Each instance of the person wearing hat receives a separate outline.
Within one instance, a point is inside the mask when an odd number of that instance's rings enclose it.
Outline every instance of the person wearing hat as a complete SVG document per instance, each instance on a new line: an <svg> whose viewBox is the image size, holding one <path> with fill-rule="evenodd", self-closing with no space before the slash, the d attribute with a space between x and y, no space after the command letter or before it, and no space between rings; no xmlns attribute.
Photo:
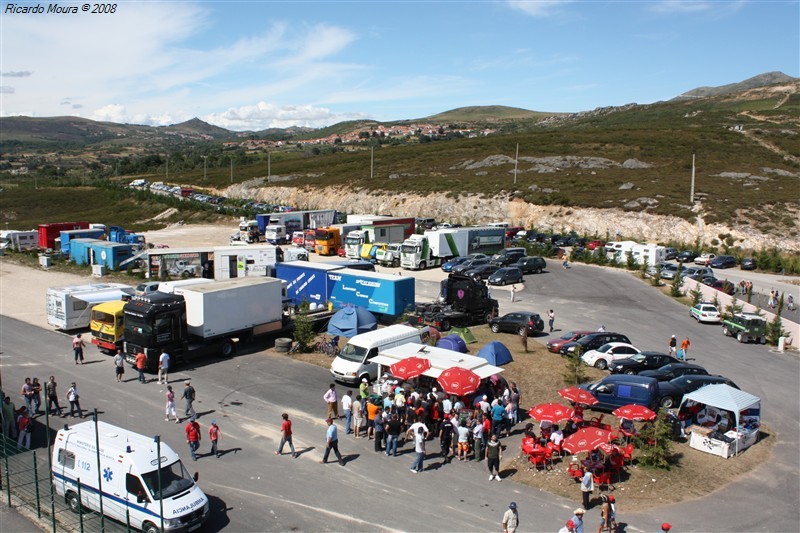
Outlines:
<svg viewBox="0 0 800 533"><path fill-rule="evenodd" d="M573 517L570 519L573 523L573 533L584 533L583 518L585 511L582 507L575 509Z"/></svg>
<svg viewBox="0 0 800 533"><path fill-rule="evenodd" d="M673 334L670 339L668 344L669 346L669 355L674 356L676 355L677 341L676 335Z"/></svg>
<svg viewBox="0 0 800 533"><path fill-rule="evenodd" d="M326 447L322 461L323 464L327 463L328 458L331 450L333 450L341 467L345 465L345 464L338 448L338 434L336 426L331 418L327 418L326 423L328 427L326 433Z"/></svg>
<svg viewBox="0 0 800 533"><path fill-rule="evenodd" d="M197 451L199 448L201 437L200 426L198 422L196 422L196 416L192 415L189 420L189 421L185 427L185 432L187 441L193 462L197 460Z"/></svg>
<svg viewBox="0 0 800 533"><path fill-rule="evenodd" d="M561 528L558 532L559 533L574 533L575 529L575 525L573 521L571 519L566 522L565 526Z"/></svg>
<svg viewBox="0 0 800 533"><path fill-rule="evenodd" d="M211 451L210 453L218 458L222 456L218 449L218 441L221 437L221 432L216 420L212 420L209 429L209 436L211 443Z"/></svg>
<svg viewBox="0 0 800 533"><path fill-rule="evenodd" d="M664 532L668 532L670 531L672 527L671 524L664 522L666 523L662 523L661 527L661 531Z"/></svg>
<svg viewBox="0 0 800 533"><path fill-rule="evenodd" d="M185 400L185 416L188 417L192 416L192 417L196 416L196 412L193 408L193 401L195 400L196 394L195 389L191 385L190 380L185 380L184 384L185 386L181 397Z"/></svg>
<svg viewBox="0 0 800 533"><path fill-rule="evenodd" d="M367 400L369 396L368 378L362 378L359 387L359 395L361 399L363 406Z"/></svg>
<svg viewBox="0 0 800 533"><path fill-rule="evenodd" d="M503 529L504 533L514 533L519 525L519 519L516 502L511 502L508 507L507 511L504 513L502 521Z"/></svg>

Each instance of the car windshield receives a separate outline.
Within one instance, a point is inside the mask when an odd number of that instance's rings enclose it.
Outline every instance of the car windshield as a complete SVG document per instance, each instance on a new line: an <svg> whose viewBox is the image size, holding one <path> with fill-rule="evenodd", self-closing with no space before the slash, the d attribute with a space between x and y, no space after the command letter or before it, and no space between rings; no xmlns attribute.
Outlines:
<svg viewBox="0 0 800 533"><path fill-rule="evenodd" d="M339 352L339 357L346 360L359 363L363 361L368 349L348 343L344 347L340 353Z"/></svg>
<svg viewBox="0 0 800 533"><path fill-rule="evenodd" d="M169 498L186 490L193 486L194 482L192 478L180 460L161 468L160 481L163 498ZM154 500L162 499L159 495L159 480L158 469L144 474L143 473L142 478Z"/></svg>
<svg viewBox="0 0 800 533"><path fill-rule="evenodd" d="M637 354L631 357L630 358L630 359L636 362L644 362L646 358L646 356L641 354Z"/></svg>
<svg viewBox="0 0 800 533"><path fill-rule="evenodd" d="M574 338L576 334L573 332L568 332L559 338L562 340L568 341Z"/></svg>
<svg viewBox="0 0 800 533"><path fill-rule="evenodd" d="M664 373L666 373L665 374L670 372L674 369L674 365L672 364L667 364L659 369L659 372Z"/></svg>

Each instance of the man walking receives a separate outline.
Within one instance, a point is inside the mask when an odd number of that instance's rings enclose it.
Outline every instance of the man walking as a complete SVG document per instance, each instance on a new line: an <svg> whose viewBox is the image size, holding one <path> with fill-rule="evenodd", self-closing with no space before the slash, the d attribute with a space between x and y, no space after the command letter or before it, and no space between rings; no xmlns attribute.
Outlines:
<svg viewBox="0 0 800 533"><path fill-rule="evenodd" d="M292 423L289 419L289 415L284 412L281 416L283 420L281 427L281 438L278 449L274 453L277 455L282 455L283 446L288 443L291 453L292 458L296 458L297 454L293 445L292 436Z"/></svg>
<svg viewBox="0 0 800 533"><path fill-rule="evenodd" d="M674 356L676 355L677 344L677 340L675 335L672 335L669 341L669 355Z"/></svg>
<svg viewBox="0 0 800 533"><path fill-rule="evenodd" d="M170 364L170 356L164 349L159 357L158 376L158 383L161 384L162 382L162 373L164 378L163 384L168 384L168 372Z"/></svg>
<svg viewBox="0 0 800 533"><path fill-rule="evenodd" d="M185 427L185 432L187 441L191 454L192 460L197 461L197 451L199 448L201 437L200 426L198 422L196 422L196 418L193 414Z"/></svg>
<svg viewBox="0 0 800 533"><path fill-rule="evenodd" d="M76 410L80 418L84 418L82 411L79 401L79 393L75 382L71 382L71 386L66 393L66 397L69 403L70 407L70 411L69 416L73 417Z"/></svg>
<svg viewBox="0 0 800 533"><path fill-rule="evenodd" d="M492 434L491 439L487 442L485 456L487 460L487 465L490 474L489 479L490 481L495 479L498 481L502 481L499 468L502 457L502 446L500 443L496 434Z"/></svg>
<svg viewBox="0 0 800 533"><path fill-rule="evenodd" d="M33 413L32 408L32 404L34 393L31 378L26 377L23 385L21 389L21 396L22 396L27 410L29 414Z"/></svg>
<svg viewBox="0 0 800 533"><path fill-rule="evenodd" d="M338 432L336 426L331 418L327 418L326 422L328 426L326 433L326 447L322 462L324 464L326 464L331 450L333 450L341 467L345 465L345 464L339 451L338 446Z"/></svg>
<svg viewBox="0 0 800 533"><path fill-rule="evenodd" d="M426 453L425 446L429 433L426 426L421 422L417 421L409 427L405 438L413 437L415 445L415 450L416 454L415 459L410 469L411 472L418 473L423 471L423 465Z"/></svg>
<svg viewBox="0 0 800 533"><path fill-rule="evenodd" d="M121 382L124 374L124 368L125 360L121 349L118 349L116 354L113 360L115 366L115 370L116 382Z"/></svg>
<svg viewBox="0 0 800 533"><path fill-rule="evenodd" d="M352 433L351 425L352 417L352 391L348 390L343 397L341 401L343 411L345 419L345 433L348 434Z"/></svg>
<svg viewBox="0 0 800 533"><path fill-rule="evenodd" d="M140 383L146 383L146 380L144 374L147 364L147 358L145 354L140 351L135 358L135 365L139 374L138 379Z"/></svg>
<svg viewBox="0 0 800 533"><path fill-rule="evenodd" d="M554 329L555 314L553 309L550 309L548 312L549 327L549 331L553 333Z"/></svg>
<svg viewBox="0 0 800 533"><path fill-rule="evenodd" d="M63 417L62 409L58 402L57 385L54 376L50 376L48 381L45 386L45 389L47 401L47 410L52 415L57 413L59 417ZM51 410L51 406L55 406L55 410Z"/></svg>
<svg viewBox="0 0 800 533"><path fill-rule="evenodd" d="M15 406L8 395L3 398L2 409L2 435L9 438L14 438L16 435L16 427Z"/></svg>
<svg viewBox="0 0 800 533"><path fill-rule="evenodd" d="M519 523L519 519L517 510L517 506L516 502L511 502L507 510L504 514L502 521L503 529L504 533L515 533Z"/></svg>
<svg viewBox="0 0 800 533"><path fill-rule="evenodd" d="M221 437L221 432L216 420L212 420L209 429L209 436L211 443L211 454L219 458L221 455L218 449L218 442Z"/></svg>
<svg viewBox="0 0 800 533"><path fill-rule="evenodd" d="M511 288L510 289L510 301L513 303L515 300L515 296L517 289L516 284L512 284Z"/></svg>
<svg viewBox="0 0 800 533"><path fill-rule="evenodd" d="M196 412L193 407L193 402L195 399L195 389L191 385L190 379L184 382L185 386L181 398L185 400L185 417L193 416L192 417L196 416Z"/></svg>
<svg viewBox="0 0 800 533"><path fill-rule="evenodd" d="M690 342L688 336L682 341L681 345L682 355L681 360L685 361L687 359L688 355L688 350L690 346Z"/></svg>
<svg viewBox="0 0 800 533"><path fill-rule="evenodd" d="M74 339L73 338L72 344L75 362L75 364L83 364L84 356L83 350L85 346L85 343L82 339L82 335L78 333Z"/></svg>
<svg viewBox="0 0 800 533"><path fill-rule="evenodd" d="M338 399L335 384L331 383L328 389L323 396L323 400L327 403L327 418L330 418L333 413L337 419L339 418L338 409Z"/></svg>
<svg viewBox="0 0 800 533"><path fill-rule="evenodd" d="M386 450L386 455L396 457L397 455L397 450L398 440L402 430L402 425L397 414L393 413L390 419L386 424L387 439Z"/></svg>
<svg viewBox="0 0 800 533"><path fill-rule="evenodd" d="M582 477L581 482L582 501L584 510L590 508L590 501L592 493L594 488L593 475L590 469L586 469Z"/></svg>

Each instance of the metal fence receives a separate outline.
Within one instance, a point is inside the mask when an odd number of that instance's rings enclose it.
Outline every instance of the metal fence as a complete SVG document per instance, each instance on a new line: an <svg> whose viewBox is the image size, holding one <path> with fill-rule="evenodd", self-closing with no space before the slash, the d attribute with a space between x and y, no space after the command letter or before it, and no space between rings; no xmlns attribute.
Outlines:
<svg viewBox="0 0 800 533"><path fill-rule="evenodd" d="M22 514L32 516L42 529L58 532L102 532L113 533L131 531L125 524L121 524L84 508L74 512L70 510L63 498L56 494L52 486L47 442L44 437L34 438L34 443L42 443L46 446L39 450L32 450L18 446L16 441L0 434L0 451L2 463L2 497L10 507L29 511ZM50 432L43 429L39 432L46 435L49 440Z"/></svg>

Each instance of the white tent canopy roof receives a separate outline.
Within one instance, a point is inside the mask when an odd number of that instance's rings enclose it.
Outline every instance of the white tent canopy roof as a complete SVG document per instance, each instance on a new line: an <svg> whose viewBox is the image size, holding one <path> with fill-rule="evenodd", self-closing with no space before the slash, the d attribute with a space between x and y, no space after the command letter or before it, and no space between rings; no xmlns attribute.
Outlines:
<svg viewBox="0 0 800 533"><path fill-rule="evenodd" d="M684 396L682 404L690 400L723 409L735 413L737 420L740 411L760 405L760 398L725 384L716 384L706 386Z"/></svg>
<svg viewBox="0 0 800 533"><path fill-rule="evenodd" d="M432 366L422 374L435 379L439 377L444 370L454 367L466 368L476 373L481 379L502 373L504 369L489 364L485 359L451 350L413 343L409 343L383 350L369 361L385 366L389 366L404 359L414 356L430 360Z"/></svg>

